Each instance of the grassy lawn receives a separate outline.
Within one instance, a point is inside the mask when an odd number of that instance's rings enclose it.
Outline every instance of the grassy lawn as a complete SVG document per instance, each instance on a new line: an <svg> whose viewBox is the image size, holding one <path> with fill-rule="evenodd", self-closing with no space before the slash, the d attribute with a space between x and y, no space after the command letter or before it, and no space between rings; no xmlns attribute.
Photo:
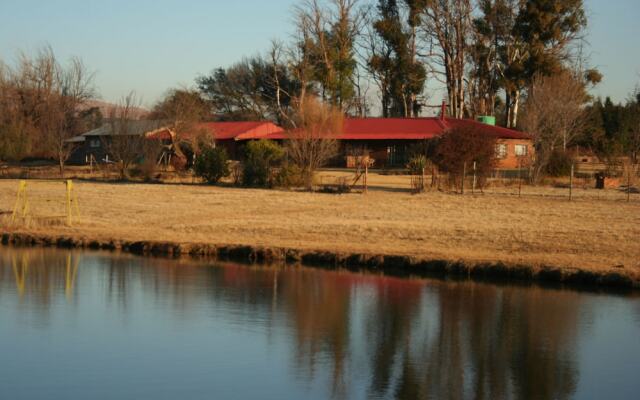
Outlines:
<svg viewBox="0 0 640 400"><path fill-rule="evenodd" d="M82 217L73 227L33 221L27 226L11 226L7 213L13 208L18 180L0 180L0 215L3 230L64 235L74 235L103 240L113 239L169 241L186 243L239 244L287 247L296 249L407 255L473 261L501 261L596 269L622 265L629 270L640 271L640 195L634 195L630 203L625 202L626 196L615 190L602 191L579 189L573 202L567 201L565 189L543 188L526 188L527 195L517 198L512 187L493 188L482 195L456 195L436 192L414 195L409 193L409 177L379 176L372 174L370 181L372 188L367 195L357 194L336 195L283 191L214 187L184 184L120 184L76 181L76 188ZM64 185L59 182L30 181L28 186L32 216L64 215ZM324 173L329 179L338 172L329 171Z"/></svg>

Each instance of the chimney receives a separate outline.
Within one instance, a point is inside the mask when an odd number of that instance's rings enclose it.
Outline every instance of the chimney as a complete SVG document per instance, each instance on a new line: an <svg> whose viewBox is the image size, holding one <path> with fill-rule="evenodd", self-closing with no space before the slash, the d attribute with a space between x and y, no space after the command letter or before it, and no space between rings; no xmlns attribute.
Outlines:
<svg viewBox="0 0 640 400"><path fill-rule="evenodd" d="M440 120L443 121L445 120L447 104L446 105L446 101L443 100L442 102L441 109Z"/></svg>

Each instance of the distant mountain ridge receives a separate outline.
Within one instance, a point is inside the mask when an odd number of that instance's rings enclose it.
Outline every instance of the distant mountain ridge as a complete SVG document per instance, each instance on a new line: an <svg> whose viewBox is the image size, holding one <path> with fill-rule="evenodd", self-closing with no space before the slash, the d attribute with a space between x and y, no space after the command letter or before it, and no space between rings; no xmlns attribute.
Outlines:
<svg viewBox="0 0 640 400"><path fill-rule="evenodd" d="M109 117L113 109L117 109L120 107L116 104L107 102L101 100L93 99L86 102L82 107L83 110L94 108L98 108L104 117L107 118ZM134 107L130 109L131 113L131 117L134 119L143 119L147 117L150 113L150 111L144 108L140 107Z"/></svg>

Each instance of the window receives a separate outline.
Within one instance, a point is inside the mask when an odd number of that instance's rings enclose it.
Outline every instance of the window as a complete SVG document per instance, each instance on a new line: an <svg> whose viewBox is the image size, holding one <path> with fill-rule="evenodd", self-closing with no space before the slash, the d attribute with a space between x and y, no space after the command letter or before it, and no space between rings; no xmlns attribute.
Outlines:
<svg viewBox="0 0 640 400"><path fill-rule="evenodd" d="M101 144L99 139L91 139L90 142L90 147L93 148L98 148L102 145Z"/></svg>
<svg viewBox="0 0 640 400"><path fill-rule="evenodd" d="M515 155L518 156L527 156L528 154L528 146L526 145L519 144L515 145Z"/></svg>
<svg viewBox="0 0 640 400"><path fill-rule="evenodd" d="M507 156L507 145L505 144L497 144L496 147L496 158L501 159L505 159Z"/></svg>

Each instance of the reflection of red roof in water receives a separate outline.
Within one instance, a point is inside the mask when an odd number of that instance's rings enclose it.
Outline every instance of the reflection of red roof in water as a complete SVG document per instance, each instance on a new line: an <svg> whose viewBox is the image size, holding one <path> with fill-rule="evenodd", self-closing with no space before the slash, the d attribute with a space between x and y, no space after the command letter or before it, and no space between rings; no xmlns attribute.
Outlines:
<svg viewBox="0 0 640 400"><path fill-rule="evenodd" d="M361 274L345 271L327 271L320 269L306 268L290 270L282 270L266 267L257 267L257 270L265 274L255 274L256 269L244 265L228 264L224 265L224 282L231 287L244 287L250 285L254 285L267 288L273 284L273 278L276 273L285 280L294 274L311 273L318 279L347 290L356 286L361 286L373 288L380 293L384 292L392 301L400 301L408 297L418 295L427 283L425 280L393 277L369 274Z"/></svg>

